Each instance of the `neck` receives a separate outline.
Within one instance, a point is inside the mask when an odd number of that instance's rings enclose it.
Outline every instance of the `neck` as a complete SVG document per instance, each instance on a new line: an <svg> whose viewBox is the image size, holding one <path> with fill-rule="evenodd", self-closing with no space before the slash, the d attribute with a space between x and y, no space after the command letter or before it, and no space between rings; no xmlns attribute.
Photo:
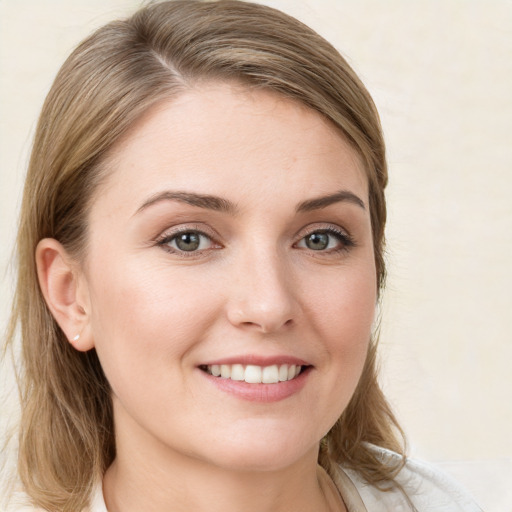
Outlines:
<svg viewBox="0 0 512 512"><path fill-rule="evenodd" d="M199 512L240 512L271 512L308 511L331 512L327 500L323 494L316 468L302 477L291 470L265 473L233 472L200 468L190 471L190 467L185 470L183 466L163 476L163 471L159 470L159 475L151 474L147 467L145 473L125 468L117 461L109 468L104 480L104 491L107 507L110 512L133 512L142 510L183 512L193 510Z"/></svg>
<svg viewBox="0 0 512 512"><path fill-rule="evenodd" d="M292 510L296 512L330 512L338 509L332 507L332 498L325 497L325 487L321 481L322 476L317 467L318 447L314 447L296 462L283 468L269 470L233 469L220 467L208 461L201 460L176 451L153 441L140 443L140 437L132 436L133 432L118 432L116 441L117 457L105 474L103 485L104 496L109 512L132 512L149 509L154 512L188 512L192 510L199 512L283 512Z"/></svg>

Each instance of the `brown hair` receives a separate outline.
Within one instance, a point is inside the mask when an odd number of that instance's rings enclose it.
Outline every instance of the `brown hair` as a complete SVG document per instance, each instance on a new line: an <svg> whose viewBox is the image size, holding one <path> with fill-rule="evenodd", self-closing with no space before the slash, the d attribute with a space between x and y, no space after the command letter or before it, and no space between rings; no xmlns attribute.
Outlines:
<svg viewBox="0 0 512 512"><path fill-rule="evenodd" d="M377 112L368 92L349 65L329 43L299 21L269 7L232 0L210 2L181 0L149 4L128 19L109 23L81 43L62 66L49 93L40 116L25 186L17 244L18 258L18 283L8 339L12 342L19 326L21 336L23 365L20 380L22 410L18 468L23 485L35 504L49 510L76 511L86 505L93 484L115 458L113 419L109 387L94 349L84 354L72 348L48 310L38 284L34 255L37 243L46 236L59 240L77 259L86 252L88 207L104 172L102 163L110 149L144 112L161 100L171 98L201 80L232 81L276 92L316 110L337 126L363 158L369 182L369 197L378 285L382 287L385 273L383 251L386 214L384 194L387 178L384 144ZM344 413L321 444L319 462L332 474L339 462L358 471L368 482L379 485L391 482L405 460L393 467L382 463L368 443L403 452L398 436L400 429L378 385L376 373L376 341L372 341L358 388Z"/></svg>

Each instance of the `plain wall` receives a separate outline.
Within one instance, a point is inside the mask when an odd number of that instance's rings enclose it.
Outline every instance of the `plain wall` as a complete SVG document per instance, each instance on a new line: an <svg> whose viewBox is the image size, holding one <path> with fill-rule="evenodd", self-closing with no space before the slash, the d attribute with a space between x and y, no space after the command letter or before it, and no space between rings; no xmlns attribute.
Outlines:
<svg viewBox="0 0 512 512"><path fill-rule="evenodd" d="M512 511L511 489L504 483L512 481L512 381L510 365L512 358L511 311L512 257L512 2L506 0L387 0L271 0L264 2L296 16L321 33L345 55L366 84L374 98L381 115L387 143L390 178L388 193L389 220L387 234L388 287L384 296L381 343L382 383L408 436L413 456L444 462L446 468L456 473L491 510ZM6 324L13 284L7 265L14 241L17 212L34 126L45 95L56 72L73 47L94 28L111 19L132 12L141 2L130 0L0 0L0 325ZM1 379L8 402L3 414L4 424L16 404L12 372L4 366Z"/></svg>

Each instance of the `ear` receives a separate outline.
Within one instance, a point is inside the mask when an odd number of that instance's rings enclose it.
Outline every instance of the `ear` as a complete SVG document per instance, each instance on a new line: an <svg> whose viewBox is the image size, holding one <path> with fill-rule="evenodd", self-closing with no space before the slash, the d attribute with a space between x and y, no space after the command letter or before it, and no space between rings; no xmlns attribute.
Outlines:
<svg viewBox="0 0 512 512"><path fill-rule="evenodd" d="M80 270L79 266L69 255L62 245L55 239L45 238L38 243L35 254L39 283L45 300L50 311L71 344L79 351L87 351L94 347L94 342L92 338L89 322L89 297L86 280Z"/></svg>

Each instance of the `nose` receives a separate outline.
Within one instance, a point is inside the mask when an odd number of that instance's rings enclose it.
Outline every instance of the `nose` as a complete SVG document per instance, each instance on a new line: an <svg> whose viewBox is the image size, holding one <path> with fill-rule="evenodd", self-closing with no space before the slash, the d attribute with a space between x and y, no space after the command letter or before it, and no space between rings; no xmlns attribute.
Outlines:
<svg viewBox="0 0 512 512"><path fill-rule="evenodd" d="M236 267L234 274L231 278L230 296L228 300L227 315L230 323L239 328L252 329L266 334L275 333L296 323L299 315L299 306L296 295L295 286L290 266L284 258L280 258L276 250L263 253L259 252L243 259Z"/></svg>

